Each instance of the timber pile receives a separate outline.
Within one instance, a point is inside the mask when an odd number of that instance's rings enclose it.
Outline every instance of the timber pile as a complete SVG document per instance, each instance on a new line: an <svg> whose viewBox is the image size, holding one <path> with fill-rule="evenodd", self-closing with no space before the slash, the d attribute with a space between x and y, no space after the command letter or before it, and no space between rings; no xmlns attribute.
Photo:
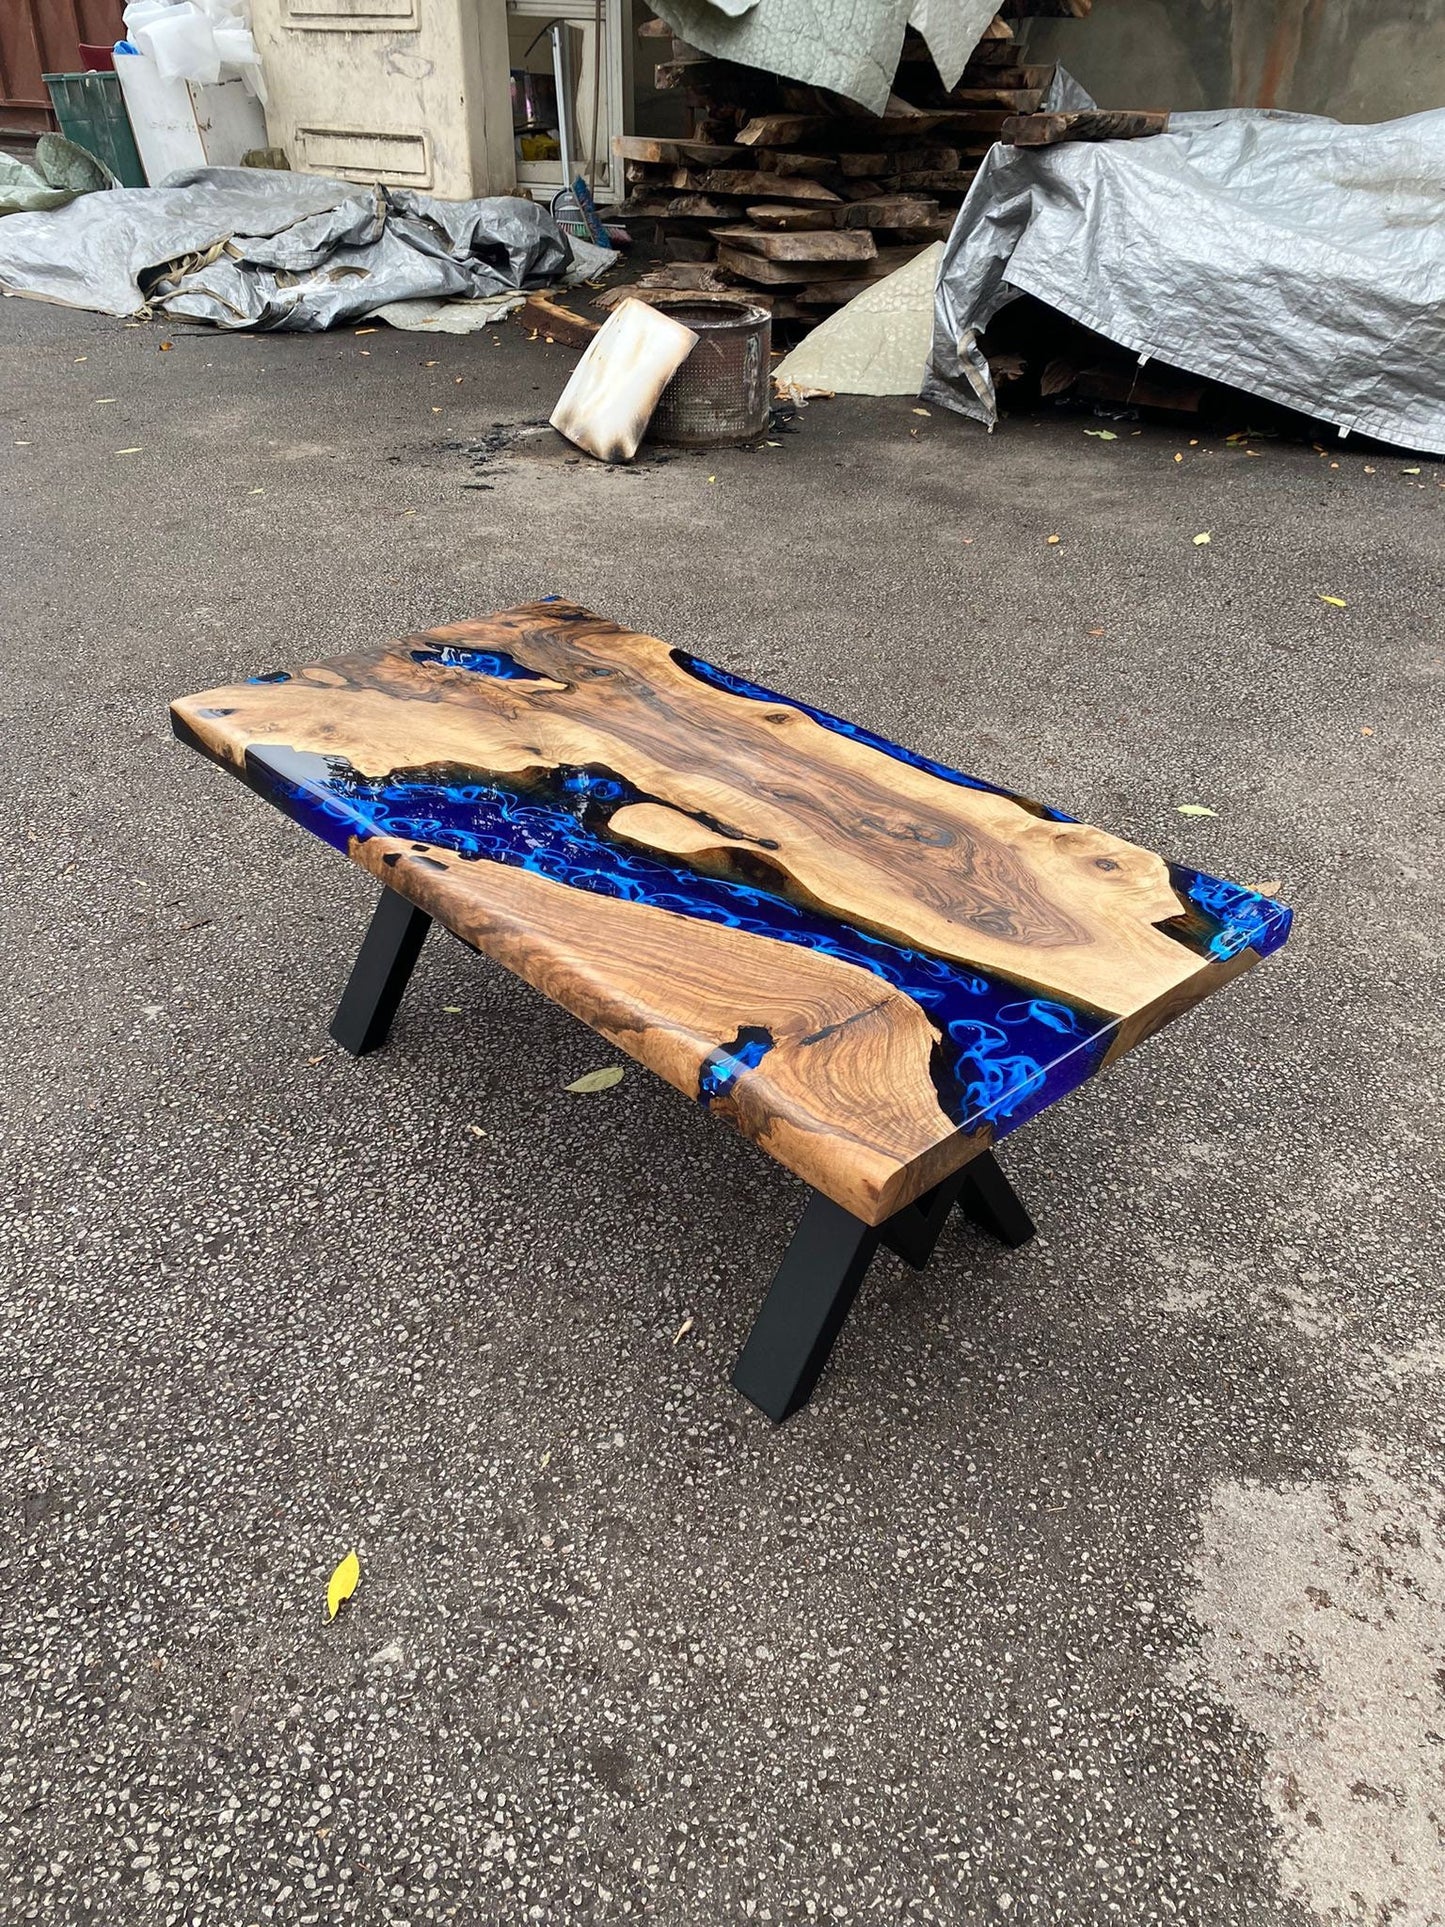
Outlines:
<svg viewBox="0 0 1445 1927"><path fill-rule="evenodd" d="M693 111L689 138L618 137L613 143L630 193L621 210L634 232L649 222L669 267L644 278L649 286L719 294L735 286L772 308L775 319L817 320L948 233L983 155L1000 138L1030 144L1158 131L1159 115L1043 113L1055 67L1029 63L1015 27L1030 17L1085 17L1093 0L1005 0L954 89L944 90L923 40L909 30L888 111L877 117L839 96L712 57L675 38L657 18L639 28L643 36L670 46L655 72L659 89L680 91Z"/></svg>

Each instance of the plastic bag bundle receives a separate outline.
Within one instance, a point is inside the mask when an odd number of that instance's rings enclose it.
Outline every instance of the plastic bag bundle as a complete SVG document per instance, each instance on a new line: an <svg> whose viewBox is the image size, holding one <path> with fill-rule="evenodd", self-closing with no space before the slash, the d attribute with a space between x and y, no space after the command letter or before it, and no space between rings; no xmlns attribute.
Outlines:
<svg viewBox="0 0 1445 1927"><path fill-rule="evenodd" d="M250 27L248 0L130 0L123 13L128 41L153 62L161 79L211 85L224 78L241 77L264 102L260 62Z"/></svg>

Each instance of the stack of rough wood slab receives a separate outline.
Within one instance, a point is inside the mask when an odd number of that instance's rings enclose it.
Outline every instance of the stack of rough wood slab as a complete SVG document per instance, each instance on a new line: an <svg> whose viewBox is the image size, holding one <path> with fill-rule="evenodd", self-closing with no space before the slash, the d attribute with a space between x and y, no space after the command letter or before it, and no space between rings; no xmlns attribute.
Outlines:
<svg viewBox="0 0 1445 1927"><path fill-rule="evenodd" d="M839 96L707 55L679 40L660 19L643 23L642 36L671 45L656 72L659 89L680 91L693 110L688 138L620 137L613 142L630 192L622 211L635 230L648 221L680 288L719 292L736 285L772 306L775 317L817 320L948 232L982 156L1001 138L1035 145L1066 138L1110 138L1131 131L1121 123L1163 117L1041 112L1055 67L1029 63L1015 29L1028 16L1085 17L1093 0L1005 0L955 87L945 91L923 41L910 30L887 111L878 117ZM1089 120L1116 124L1090 132Z"/></svg>

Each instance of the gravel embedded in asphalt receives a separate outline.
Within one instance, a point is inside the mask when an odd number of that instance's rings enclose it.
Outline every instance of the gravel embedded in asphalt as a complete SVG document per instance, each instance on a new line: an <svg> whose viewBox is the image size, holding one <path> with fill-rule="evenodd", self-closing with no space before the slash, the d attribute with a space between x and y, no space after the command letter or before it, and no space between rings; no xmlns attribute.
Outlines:
<svg viewBox="0 0 1445 1927"><path fill-rule="evenodd" d="M0 1299L0 1919L115 1927L329 1923L1019 1921L1054 1927L1439 1921L1445 1869L1434 1812L1443 1562L1441 727L1442 466L1398 455L1115 423L1107 445L1077 416L1009 421L994 435L905 401L815 401L779 447L595 468L540 427L575 357L505 326L475 338L242 336L138 326L12 301L0 313L7 544L0 921L7 962ZM880 1258L812 1406L778 1431L731 1393L728 1370L803 1201L797 1181L641 1070L589 1097L562 1088L616 1054L562 1012L450 940L429 943L388 1049L356 1063L325 1032L369 909L367 880L168 736L168 697L555 591L1223 876L1277 884L1300 918L1289 948L1011 1141L1003 1158L1043 1234L1010 1254L955 1222L924 1276ZM327 1575L355 1547L361 1585L329 1624Z"/></svg>

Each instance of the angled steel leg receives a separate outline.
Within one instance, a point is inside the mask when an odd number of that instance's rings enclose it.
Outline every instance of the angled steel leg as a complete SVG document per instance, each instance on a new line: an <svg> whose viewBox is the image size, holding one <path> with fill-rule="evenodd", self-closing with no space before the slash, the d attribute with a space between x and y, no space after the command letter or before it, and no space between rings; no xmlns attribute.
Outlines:
<svg viewBox="0 0 1445 1927"><path fill-rule="evenodd" d="M384 888L329 1030L334 1040L356 1057L379 1048L385 1041L433 919L391 888Z"/></svg>
<svg viewBox="0 0 1445 1927"><path fill-rule="evenodd" d="M991 1152L985 1151L965 1166L961 1175L963 1183L957 1198L958 1206L970 1221L1012 1249L1029 1241L1035 1234L1036 1229L1022 1201L1010 1185Z"/></svg>
<svg viewBox="0 0 1445 1927"><path fill-rule="evenodd" d="M732 1373L734 1387L777 1423L787 1419L808 1401L877 1250L883 1244L920 1271L927 1265L950 1212L956 1206L983 1229L1013 1247L1034 1236L1033 1222L991 1155L987 1151L879 1226L868 1226L820 1193L813 1192Z"/></svg>
<svg viewBox="0 0 1445 1927"><path fill-rule="evenodd" d="M867 1225L821 1194L814 1192L736 1363L733 1386L775 1422L783 1421L808 1401L880 1241L880 1228Z"/></svg>
<svg viewBox="0 0 1445 1927"><path fill-rule="evenodd" d="M964 1186L966 1167L938 1185L879 1226L883 1243L912 1267L921 1271L927 1266L950 1211L959 1200Z"/></svg>

